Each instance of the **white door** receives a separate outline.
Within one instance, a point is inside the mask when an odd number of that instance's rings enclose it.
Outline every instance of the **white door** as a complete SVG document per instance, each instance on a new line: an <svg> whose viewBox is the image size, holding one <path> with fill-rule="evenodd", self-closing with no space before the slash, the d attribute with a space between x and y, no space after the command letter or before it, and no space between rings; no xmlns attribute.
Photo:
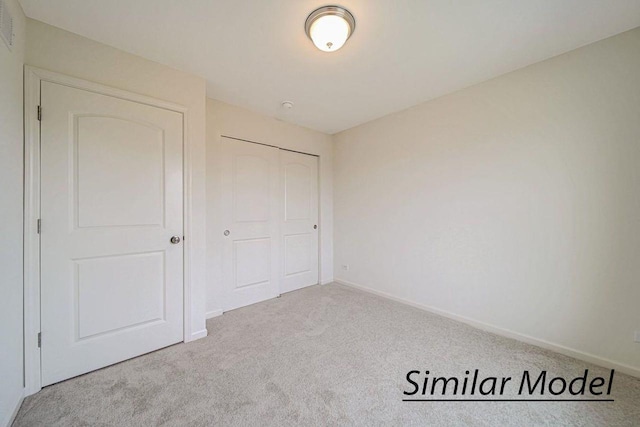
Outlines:
<svg viewBox="0 0 640 427"><path fill-rule="evenodd" d="M222 199L221 212L223 229L219 231L223 240L223 283L224 289L223 310L227 311L275 297L279 295L279 236L278 205L279 191L279 149L223 137L222 182Z"/></svg>
<svg viewBox="0 0 640 427"><path fill-rule="evenodd" d="M319 269L318 188L318 158L315 156L280 150L281 172L281 201L282 209L281 213L282 227L282 266L281 293L287 292L319 283Z"/></svg>
<svg viewBox="0 0 640 427"><path fill-rule="evenodd" d="M41 82L41 100L43 115L41 125L41 277L42 385L47 385L182 341L183 337L183 243L170 244L171 236L183 236L183 197L182 166L183 114L48 82Z"/></svg>

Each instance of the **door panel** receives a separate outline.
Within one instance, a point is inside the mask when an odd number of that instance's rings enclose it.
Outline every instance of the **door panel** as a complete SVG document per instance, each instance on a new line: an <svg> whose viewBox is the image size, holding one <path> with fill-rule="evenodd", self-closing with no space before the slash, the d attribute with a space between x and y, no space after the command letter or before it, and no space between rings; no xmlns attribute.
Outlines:
<svg viewBox="0 0 640 427"><path fill-rule="evenodd" d="M225 230L219 230L223 235L223 283L224 289L223 310L227 311L275 297L279 294L278 280L279 276L278 199L278 149L223 137L222 203L221 214L228 235L224 236Z"/></svg>
<svg viewBox="0 0 640 427"><path fill-rule="evenodd" d="M75 165L77 187L77 219L79 227L146 225L163 225L164 173L164 134L161 128L120 118L79 115L74 114L73 119L77 131ZM122 209L121 205L126 205L128 209ZM126 184L118 187L113 184Z"/></svg>
<svg viewBox="0 0 640 427"><path fill-rule="evenodd" d="M41 103L45 114L41 123L41 248L42 384L47 385L182 341L183 337L183 244L169 244L170 236L183 234L183 200L182 165L183 119L179 113L44 81L41 88Z"/></svg>
<svg viewBox="0 0 640 427"><path fill-rule="evenodd" d="M261 223L270 221L272 203L271 199L270 184L270 180L271 166L268 160L257 155L238 155L234 157L233 174L233 222L257 222Z"/></svg>
<svg viewBox="0 0 640 427"><path fill-rule="evenodd" d="M313 260L313 249L312 251L313 237L308 233L283 236L285 248L284 254L285 258L285 265L284 272L286 277L302 273L310 272L312 270Z"/></svg>
<svg viewBox="0 0 640 427"><path fill-rule="evenodd" d="M237 289L249 286L268 285L271 279L271 238L262 238L260 239L254 239L234 241L234 256L235 278L234 288Z"/></svg>
<svg viewBox="0 0 640 427"><path fill-rule="evenodd" d="M286 162L286 160L291 158L286 150L282 155L285 160L283 167L284 181L284 195L285 201L284 205L285 213L285 221L302 220L307 220L311 219L311 210L314 196L313 192L312 177L314 173L313 168L306 164ZM291 153L297 156L297 153Z"/></svg>
<svg viewBox="0 0 640 427"><path fill-rule="evenodd" d="M75 261L76 310L78 328L77 335L79 340L147 322L160 321L164 319L164 257L162 252L156 252L84 259Z"/></svg>
<svg viewBox="0 0 640 427"><path fill-rule="evenodd" d="M317 284L319 280L318 213L318 159L314 156L280 150L281 174L281 204L282 234L281 238L283 243L281 289L282 293Z"/></svg>

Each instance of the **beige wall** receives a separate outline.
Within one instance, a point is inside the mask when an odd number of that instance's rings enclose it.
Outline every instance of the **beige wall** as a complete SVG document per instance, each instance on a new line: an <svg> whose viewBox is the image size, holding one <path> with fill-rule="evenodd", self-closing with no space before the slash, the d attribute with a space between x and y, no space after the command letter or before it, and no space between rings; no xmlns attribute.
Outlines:
<svg viewBox="0 0 640 427"><path fill-rule="evenodd" d="M320 221L321 225L320 244L321 265L320 278L322 283L333 281L333 217L332 150L333 146L331 136L290 124L212 99L207 99L207 237L208 283L207 313L217 314L220 310L222 231L225 225L219 223L219 202L221 193L220 182L220 136L224 135L267 144L320 156Z"/></svg>
<svg viewBox="0 0 640 427"><path fill-rule="evenodd" d="M192 231L189 237L192 241L193 249L191 267L192 293L191 303L192 317L191 331L193 336L205 330L206 271L205 208L205 105L206 92L205 83L203 79L124 52L46 24L28 19L27 36L26 64L137 93L176 103L188 108L188 124L187 135L192 151Z"/></svg>
<svg viewBox="0 0 640 427"><path fill-rule="evenodd" d="M22 269L23 227L23 99L23 69L26 19L21 8L16 0L4 0L13 17L15 38L11 52L0 39L0 234L2 241L0 248L0 427L7 424L23 394L23 273Z"/></svg>
<svg viewBox="0 0 640 427"><path fill-rule="evenodd" d="M548 344L557 349L640 375L640 343L634 343L634 332L640 329L640 46L640 28L335 135L335 262L336 278L424 306Z"/></svg>

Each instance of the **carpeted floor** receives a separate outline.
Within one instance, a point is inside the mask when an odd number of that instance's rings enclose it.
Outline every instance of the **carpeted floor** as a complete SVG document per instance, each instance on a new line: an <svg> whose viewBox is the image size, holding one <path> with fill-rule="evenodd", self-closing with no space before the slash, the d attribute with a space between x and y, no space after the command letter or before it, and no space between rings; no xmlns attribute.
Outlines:
<svg viewBox="0 0 640 427"><path fill-rule="evenodd" d="M530 402L403 402L403 391L412 389L405 379L409 370L427 370L439 376L464 376L465 370L479 369L481 375L520 378L524 369L536 372L547 369L549 375L580 376L587 368L591 373L608 377L609 371L529 345L474 329L463 324L336 284L312 287L284 295L279 298L227 313L208 322L209 337L192 343L177 345L45 388L39 393L26 399L15 421L15 426L91 425L144 426L167 425L368 425L553 425L640 426L640 380L616 373L611 397L615 402L572 402L552 403ZM502 397L517 397L514 392Z"/></svg>

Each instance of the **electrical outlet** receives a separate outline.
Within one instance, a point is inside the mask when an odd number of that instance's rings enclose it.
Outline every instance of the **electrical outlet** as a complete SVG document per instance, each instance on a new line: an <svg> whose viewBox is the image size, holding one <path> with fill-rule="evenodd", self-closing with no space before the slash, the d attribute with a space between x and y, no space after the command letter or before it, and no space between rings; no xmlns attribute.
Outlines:
<svg viewBox="0 0 640 427"><path fill-rule="evenodd" d="M341 266L343 271L349 271L349 266L348 264L344 264Z"/></svg>
<svg viewBox="0 0 640 427"><path fill-rule="evenodd" d="M640 343L640 331L635 331L634 340L635 342Z"/></svg>

